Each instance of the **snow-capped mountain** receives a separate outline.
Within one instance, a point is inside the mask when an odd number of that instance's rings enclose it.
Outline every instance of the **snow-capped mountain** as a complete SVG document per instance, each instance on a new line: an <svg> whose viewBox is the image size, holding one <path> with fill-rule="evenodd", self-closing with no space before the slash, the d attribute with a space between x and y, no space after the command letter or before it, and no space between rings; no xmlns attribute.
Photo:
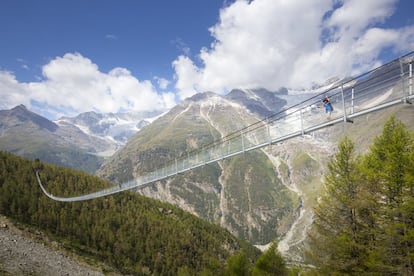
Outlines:
<svg viewBox="0 0 414 276"><path fill-rule="evenodd" d="M5 150L21 156L33 159L38 158L46 162L94 173L101 165L105 158L110 156L126 143L129 137L136 133L142 128L149 124L159 116L161 112L101 114L93 112L82 113L72 118L64 117L55 121L51 121L29 110L25 106L21 105L8 110L0 110L0 150Z"/></svg>
<svg viewBox="0 0 414 276"><path fill-rule="evenodd" d="M113 142L112 144L98 137L94 137L86 134L78 128L72 125L61 126L29 110L24 105L20 105L8 110L0 110L0 149L25 157L32 159L39 159L46 162L81 170L88 172L93 173L99 168L103 161L103 157L96 153L105 151L109 148L113 148Z"/></svg>
<svg viewBox="0 0 414 276"><path fill-rule="evenodd" d="M62 117L54 122L60 126L69 125L74 125L88 135L99 137L112 142L119 146L124 145L128 139L142 128L148 125L162 114L162 111L144 112L114 113L101 114L92 111L88 112L82 113L75 117Z"/></svg>

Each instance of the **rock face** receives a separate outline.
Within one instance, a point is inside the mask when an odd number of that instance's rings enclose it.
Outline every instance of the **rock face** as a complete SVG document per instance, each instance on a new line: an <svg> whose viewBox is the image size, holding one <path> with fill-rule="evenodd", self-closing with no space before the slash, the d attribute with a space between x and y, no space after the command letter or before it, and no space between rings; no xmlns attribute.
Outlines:
<svg viewBox="0 0 414 276"><path fill-rule="evenodd" d="M329 130L325 130L317 133L311 136L300 137L272 147L269 151L269 157L274 165L283 184L294 192L299 196L299 204L297 207L294 221L280 226L279 233L281 234L278 246L279 251L291 262L301 262L303 259L303 249L308 229L312 223L313 211L314 206L320 193L323 177L326 171L326 162L333 154L334 144L328 141Z"/></svg>

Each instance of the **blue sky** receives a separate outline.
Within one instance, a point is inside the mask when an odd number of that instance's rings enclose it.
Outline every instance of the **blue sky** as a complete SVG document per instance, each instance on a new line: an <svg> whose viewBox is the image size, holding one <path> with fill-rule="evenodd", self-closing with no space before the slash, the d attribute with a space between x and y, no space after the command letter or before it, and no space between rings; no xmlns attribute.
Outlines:
<svg viewBox="0 0 414 276"><path fill-rule="evenodd" d="M219 10L223 4L223 0L179 0L175 1L161 0L129 0L125 1L105 0L36 1L24 0L3 0L0 4L0 22L2 27L1 34L3 43L0 55L1 68L14 70L19 81L35 81L37 76L41 76L41 67L57 56L62 56L66 53L73 53L77 52L90 59L98 65L101 71L107 72L116 67L124 67L142 79L147 79L159 74L169 78L173 73L171 62L182 53L184 47L191 46L198 50L212 42L208 28L216 23L219 17ZM29 66L25 70L22 66Z"/></svg>
<svg viewBox="0 0 414 276"><path fill-rule="evenodd" d="M55 119L61 116L73 116L81 112L92 111L101 112L148 111L169 108L195 93L209 91L224 94L234 88L248 88L263 87L274 91L283 86L297 89L310 87L313 83L322 83L329 78L356 75L397 57L414 49L414 1L410 0L289 0L231 0L120 0L65 0L1 0L0 5L0 109L7 109L23 103L30 109L51 119Z"/></svg>

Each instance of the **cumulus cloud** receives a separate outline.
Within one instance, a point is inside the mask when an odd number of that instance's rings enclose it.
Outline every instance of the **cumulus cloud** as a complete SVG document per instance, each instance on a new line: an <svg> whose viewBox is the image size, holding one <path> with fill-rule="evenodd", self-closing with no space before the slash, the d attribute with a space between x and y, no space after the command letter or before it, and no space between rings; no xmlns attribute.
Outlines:
<svg viewBox="0 0 414 276"><path fill-rule="evenodd" d="M167 88L170 83L171 82L167 80L167 79L159 77L154 77L154 79L155 79L157 83L159 88L163 90L167 89Z"/></svg>
<svg viewBox="0 0 414 276"><path fill-rule="evenodd" d="M164 95L159 95L149 80L140 81L124 68L115 68L107 73L101 72L96 64L78 53L69 53L61 57L57 57L42 67L43 79L37 82L19 83L11 72L0 72L0 96L2 100L1 109L10 108L19 104L24 104L34 109L39 108L39 114L47 112L49 116L55 118L60 115L72 116L82 112L91 111L102 112L143 111L162 110L172 107L175 103L169 92Z"/></svg>
<svg viewBox="0 0 414 276"><path fill-rule="evenodd" d="M27 90L25 85L18 82L15 77L11 72L5 71L0 71L0 99L1 97L0 106L0 110L9 108L20 104L29 105L31 101L27 95Z"/></svg>
<svg viewBox="0 0 414 276"><path fill-rule="evenodd" d="M87 111L107 112L161 110L174 106L177 101L189 97L198 92L212 91L219 93L225 93L234 88L251 88L260 87L275 90L281 87L298 88L308 88L315 83L321 83L333 77L345 77L359 74L381 64L381 54L385 52L393 52L397 55L414 49L414 25L401 26L400 28L386 28L386 22L395 11L398 0L314 0L310 1L288 0L237 0L226 3L220 11L219 21L209 29L214 42L198 51L198 54L193 61L190 49L183 40L178 38L171 42L183 53L171 62L175 72L173 81L155 76L153 80L140 80L125 68L114 68L108 72L101 72L95 63L78 53L68 53L61 57L56 57L42 67L42 77L36 82L22 83L17 81L12 72L0 71L0 109L7 109L19 104L24 104L41 114L48 114L48 118L56 118L61 115L70 116ZM117 39L116 35L106 34L106 39ZM175 87L174 93L168 90L172 82ZM21 64L28 64L21 59Z"/></svg>
<svg viewBox="0 0 414 276"><path fill-rule="evenodd" d="M394 12L397 0L371 0L367 1L351 0L324 0L302 1L268 0L239 0L220 10L220 21L209 30L214 40L210 47L201 49L198 56L201 61L200 67L189 57L181 54L173 63L176 76L176 88L181 98L189 97L195 93L209 90L224 93L233 88L247 88L262 87L273 90L285 86L295 88L306 88L315 83L321 83L332 77L343 77L358 74L380 64L379 56L382 51L389 50L401 53L412 50L414 46L414 26L408 26L397 29L382 29L383 24Z"/></svg>

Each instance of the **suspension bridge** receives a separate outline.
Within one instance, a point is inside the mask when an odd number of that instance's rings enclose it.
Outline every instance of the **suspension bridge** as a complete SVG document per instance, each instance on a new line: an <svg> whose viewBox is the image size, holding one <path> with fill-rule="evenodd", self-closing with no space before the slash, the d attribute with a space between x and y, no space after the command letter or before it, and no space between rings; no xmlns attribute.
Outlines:
<svg viewBox="0 0 414 276"><path fill-rule="evenodd" d="M414 97L413 92L413 73L414 51L379 67L354 78L343 81L300 103L289 107L258 122L253 124L202 147L195 151L186 153L186 156L175 160L158 169L127 182L94 192L77 196L67 197L59 197L48 192L43 184L38 169L36 175L38 183L45 195L54 200L64 202L83 201L106 196L136 188L143 188L156 182L194 169L212 163L250 151L255 150L303 135L341 123L352 123L354 118L399 104L411 104ZM329 97L334 109L329 119L320 108L323 97Z"/></svg>

